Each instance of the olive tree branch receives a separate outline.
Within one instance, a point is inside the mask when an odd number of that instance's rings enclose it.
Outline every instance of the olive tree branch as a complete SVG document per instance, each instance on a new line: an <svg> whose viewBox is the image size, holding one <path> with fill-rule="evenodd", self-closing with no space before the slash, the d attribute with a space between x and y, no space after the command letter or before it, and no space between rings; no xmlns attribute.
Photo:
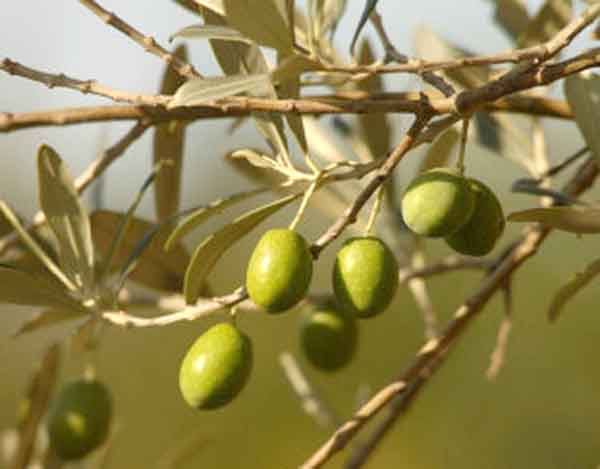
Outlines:
<svg viewBox="0 0 600 469"><path fill-rule="evenodd" d="M493 295L515 271L528 259L534 255L551 230L537 225L527 229L520 241L515 244L496 267L482 282L479 288L455 312L454 317L440 336L425 343L417 353L413 362L397 379L379 391L347 421L339 427L329 439L302 465L303 469L316 468L321 467L335 454L344 448L359 430L372 418L398 396L403 396L399 403L390 410L395 416L388 416L383 423L385 430L376 432L374 440L367 442L366 449L354 457L351 467L360 467L396 419L407 409L418 394L419 390L441 363L450 349ZM581 168L565 189L566 193L572 196L577 195L591 187L598 174L599 169L593 160L589 160Z"/></svg>
<svg viewBox="0 0 600 469"><path fill-rule="evenodd" d="M113 13L108 11L93 0L79 0L79 2L87 8L105 23L120 31L142 47L148 52L160 58L183 77L188 78L196 78L201 76L192 65L171 53L160 45L156 41L153 37L145 35L133 27Z"/></svg>
<svg viewBox="0 0 600 469"><path fill-rule="evenodd" d="M316 96L297 99L271 100L252 98L230 98L224 102L206 104L192 107L169 109L159 106L102 106L80 107L21 113L0 113L0 133L36 127L53 126L63 126L101 122L146 119L153 124L176 120L189 122L202 119L233 118L249 116L253 111L258 111L307 115L385 113L416 113L419 109L418 101L411 95L403 98L400 94L374 95L369 99L359 94L351 96ZM566 119L573 119L572 111L566 102L554 99L522 96L511 96L491 103L487 103L480 109L487 112L507 112ZM443 106L439 106L437 100L432 99L430 103L432 108L441 114L449 112L447 100L443 102ZM140 95L139 99L153 98Z"/></svg>
<svg viewBox="0 0 600 469"><path fill-rule="evenodd" d="M19 76L45 85L49 88L67 88L77 90L85 94L91 94L109 98L116 102L123 102L141 105L167 105L171 98L167 96L151 96L125 92L108 87L101 84L94 80L81 80L69 77L63 74L53 74L33 69L23 65L8 58L4 58L0 64L0 69L11 75Z"/></svg>
<svg viewBox="0 0 600 469"><path fill-rule="evenodd" d="M473 66L485 66L509 63L520 63L524 61L533 61L538 64L554 57L570 44L577 35L600 16L600 4L594 4L586 9L583 13L567 25L547 42L526 48L504 51L497 54L463 57L450 60L434 61L429 61L421 59L410 59L396 51L385 31L380 15L373 13L370 19L388 54L401 65L365 65L343 66L332 65L327 67L328 71L354 74L361 73L365 74L404 73L423 74L424 80L427 73L437 71L448 70ZM401 60L396 60L396 55Z"/></svg>

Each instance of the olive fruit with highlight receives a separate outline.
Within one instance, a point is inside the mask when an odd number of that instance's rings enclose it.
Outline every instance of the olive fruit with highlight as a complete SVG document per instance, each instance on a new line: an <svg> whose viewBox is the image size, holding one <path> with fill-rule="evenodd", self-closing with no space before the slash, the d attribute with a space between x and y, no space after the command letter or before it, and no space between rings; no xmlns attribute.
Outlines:
<svg viewBox="0 0 600 469"><path fill-rule="evenodd" d="M312 275L312 257L307 243L303 237L295 231L287 229L274 229L265 233L259 241L254 250L248 265L246 276L246 286L248 294L254 303L271 313L279 313L289 309L303 299L309 287Z"/></svg>
<svg viewBox="0 0 600 469"><path fill-rule="evenodd" d="M82 458L102 444L108 435L112 411L112 401L108 389L101 383L95 380L80 379L65 385L50 408L47 421L50 444L56 454L63 460L74 460Z"/></svg>
<svg viewBox="0 0 600 469"><path fill-rule="evenodd" d="M481 182L474 179L469 179L471 191L475 196L475 207L473 212L467 223L446 238L448 245L458 252L466 255L477 256L482 256L488 254L493 248L504 230L505 222L503 211L500 203L494 193L485 185Z"/></svg>
<svg viewBox="0 0 600 469"><path fill-rule="evenodd" d="M184 400L192 407L205 410L216 409L229 403L241 392L247 381L252 367L252 346L249 338L238 330L234 325L227 323L221 323L210 328L196 340L187 352L181 364L179 376L179 387Z"/></svg>
<svg viewBox="0 0 600 469"><path fill-rule="evenodd" d="M392 300L398 285L398 266L393 254L383 241L375 237L358 237L347 240L337 254L333 274L333 286L336 298L341 308L362 318L374 316L385 310Z"/></svg>
<svg viewBox="0 0 600 469"><path fill-rule="evenodd" d="M475 196L470 189L468 181L457 172L451 169L443 168L437 168L419 175L411 182L402 198L402 216L407 226L416 234L429 237L445 237L457 230L468 221L474 209Z"/></svg>
<svg viewBox="0 0 600 469"><path fill-rule="evenodd" d="M313 310L306 315L301 328L301 345L306 357L315 367L325 371L334 371L346 365L352 358L356 349L358 329L354 317L344 312L330 308Z"/></svg>

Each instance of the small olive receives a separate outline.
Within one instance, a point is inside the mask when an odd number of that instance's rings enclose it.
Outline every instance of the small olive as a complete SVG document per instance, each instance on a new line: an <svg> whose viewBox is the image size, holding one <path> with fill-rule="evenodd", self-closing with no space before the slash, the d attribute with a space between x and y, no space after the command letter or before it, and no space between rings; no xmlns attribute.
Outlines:
<svg viewBox="0 0 600 469"><path fill-rule="evenodd" d="M345 242L337 254L333 274L333 287L339 305L345 310L363 318L374 316L385 310L392 300L398 285L398 266L393 254L383 241L375 237L363 237L361 238L352 238Z"/></svg>
<svg viewBox="0 0 600 469"><path fill-rule="evenodd" d="M196 340L187 352L181 364L179 376L179 387L184 400L192 407L206 410L219 408L229 403L241 392L249 377L252 366L252 348L250 339L233 325L228 323L221 323L210 328Z"/></svg>
<svg viewBox="0 0 600 469"><path fill-rule="evenodd" d="M467 222L474 208L474 195L470 190L467 180L455 171L447 168L435 168L416 177L409 185L402 199L402 216L408 227L416 234L429 237L444 237L454 232Z"/></svg>
<svg viewBox="0 0 600 469"><path fill-rule="evenodd" d="M64 386L50 408L47 424L51 447L62 460L71 460L80 459L102 444L108 435L112 411L112 403L109 391L102 383L94 380L81 379L71 382Z"/></svg>
<svg viewBox="0 0 600 469"><path fill-rule="evenodd" d="M312 257L307 243L303 237L295 231L287 229L274 229L265 233L259 241L254 250L248 265L246 276L246 286L249 296L255 303L270 313L280 313L296 305L305 295L309 287L312 275Z"/></svg>
<svg viewBox="0 0 600 469"><path fill-rule="evenodd" d="M334 371L346 365L352 358L356 349L358 329L354 318L347 313L332 309L310 311L303 321L301 332L301 345L307 359L316 367L325 371Z"/></svg>
<svg viewBox="0 0 600 469"><path fill-rule="evenodd" d="M475 208L468 222L456 231L446 238L447 243L455 250L460 253L473 256L482 256L488 254L494 247L503 232L505 224L505 220L501 204L491 189L478 180L473 179L469 179L471 191L475 196Z"/></svg>

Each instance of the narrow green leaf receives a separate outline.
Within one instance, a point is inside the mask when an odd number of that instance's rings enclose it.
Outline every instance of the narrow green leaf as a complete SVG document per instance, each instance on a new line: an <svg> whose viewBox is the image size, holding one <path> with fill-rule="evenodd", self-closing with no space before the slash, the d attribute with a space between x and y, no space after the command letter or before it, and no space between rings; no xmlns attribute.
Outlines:
<svg viewBox="0 0 600 469"><path fill-rule="evenodd" d="M435 140L428 150L420 166L417 174L424 172L436 167L445 166L451 158L460 137L460 133L455 127L451 127Z"/></svg>
<svg viewBox="0 0 600 469"><path fill-rule="evenodd" d="M57 280L70 291L75 291L76 287L63 272L48 254L44 251L40 245L27 231L21 224L17 217L8 205L4 201L0 201L0 211L4 217L13 227L21 239L24 245Z"/></svg>
<svg viewBox="0 0 600 469"><path fill-rule="evenodd" d="M269 74L255 74L253 75L240 75L193 79L188 81L178 89L169 105L169 108L184 106L197 106L212 101L236 95L242 93L247 93L255 95L265 94L265 90L270 84L270 78Z"/></svg>
<svg viewBox="0 0 600 469"><path fill-rule="evenodd" d="M184 154L185 126L182 121L171 121L160 124L155 127L153 146L153 159L155 165L162 161L168 161L170 164L163 166L156 176L154 185L155 205L157 219L161 221L176 213L179 209L181 184L181 174ZM168 95L173 94L184 82L179 74L170 67L167 67L164 73L160 93ZM187 61L187 51L184 45L175 50L174 55Z"/></svg>
<svg viewBox="0 0 600 469"><path fill-rule="evenodd" d="M330 31L334 32L341 18L346 10L347 4L347 0L318 0L316 19L319 28L315 28L318 35L322 36Z"/></svg>
<svg viewBox="0 0 600 469"><path fill-rule="evenodd" d="M48 348L45 352L38 370L34 374L31 379L25 397L26 411L18 426L18 445L17 450L12 462L12 467L17 468L27 468L34 453L34 449L39 427L47 410L57 379L60 361L60 350L58 345L54 344Z"/></svg>
<svg viewBox="0 0 600 469"><path fill-rule="evenodd" d="M575 115L576 122L588 146L592 152L598 164L600 164L600 123L598 117L600 114L600 78L599 76L586 72L576 75L572 75L566 78L564 82L564 88L566 97Z"/></svg>
<svg viewBox="0 0 600 469"><path fill-rule="evenodd" d="M386 113L377 113L373 114L362 114L358 116L359 132L364 141L372 159L385 156L390 149L391 143L391 129L388 117ZM380 75L374 75L369 78L361 81L357 83L357 89L369 93L380 93L384 91L383 81ZM375 58L370 42L365 39L361 44L359 52L358 63L365 65L370 64L374 62Z"/></svg>
<svg viewBox="0 0 600 469"><path fill-rule="evenodd" d="M48 146L44 145L39 148L38 158L39 198L41 207L58 242L59 248L59 257L64 270L67 275L75 284L86 291L90 291L94 284L94 253L88 215L81 203L72 178L63 162L56 152Z"/></svg>
<svg viewBox="0 0 600 469"><path fill-rule="evenodd" d="M494 18L499 25L514 39L518 38L527 28L530 20L526 4L524 0L494 0L496 5L496 9Z"/></svg>
<svg viewBox="0 0 600 469"><path fill-rule="evenodd" d="M287 26L285 17L276 5L273 0L223 0L225 12L225 16L230 26L236 29L246 36L260 44L270 47L283 52L291 51L293 47L291 36Z"/></svg>
<svg viewBox="0 0 600 469"><path fill-rule="evenodd" d="M63 289L57 289L55 285L31 273L8 264L0 264L0 302L21 305L44 306L82 310L82 306Z"/></svg>
<svg viewBox="0 0 600 469"><path fill-rule="evenodd" d="M183 28L170 36L169 41L171 41L176 38L199 39L216 39L228 41L244 42L242 43L253 44L252 40L244 36L238 31L229 27L213 25L199 25L193 25Z"/></svg>
<svg viewBox="0 0 600 469"><path fill-rule="evenodd" d="M192 305L196 302L208 276L218 261L227 250L259 224L266 219L299 197L300 193L285 197L275 202L260 207L245 214L206 238L194 251L185 275L184 295L187 303Z"/></svg>
<svg viewBox="0 0 600 469"><path fill-rule="evenodd" d="M538 222L551 228L579 234L590 233L600 233L600 209L587 207L549 207L547 208L536 208L512 213L508 216L508 220L514 222Z"/></svg>
<svg viewBox="0 0 600 469"><path fill-rule="evenodd" d="M182 288L185 269L189 261L189 257L184 247L180 244L174 245L168 253L162 249L168 235L169 227L167 226L157 234L138 260L136 267L130 275L131 279L150 288L165 291L177 291ZM105 254L112 244L119 228L123 222L125 215L121 213L101 210L93 213L91 217L91 224L94 241L99 250ZM133 217L130 221L128 228L123 237L123 241L113 257L110 267L111 271L120 270L138 243L155 225L150 222L139 218Z"/></svg>
<svg viewBox="0 0 600 469"><path fill-rule="evenodd" d="M357 40L370 15L376 6L379 0L365 0L365 5L358 24L353 36L350 47L350 54L353 55L354 53L354 48Z"/></svg>
<svg viewBox="0 0 600 469"><path fill-rule="evenodd" d="M269 189L260 189L238 193L222 199L215 200L208 205L196 210L182 220L173 230L169 236L165 244L165 249L169 250L177 244L182 238L214 216L218 215L227 209L252 197L266 192Z"/></svg>
<svg viewBox="0 0 600 469"><path fill-rule="evenodd" d="M560 288L553 298L548 314L549 320L553 321L557 320L568 302L575 297L575 295L587 286L600 275L600 259L598 259L587 265L584 271L576 274L571 280Z"/></svg>
<svg viewBox="0 0 600 469"><path fill-rule="evenodd" d="M213 12L222 16L225 15L225 9L224 0L192 0L197 4Z"/></svg>
<svg viewBox="0 0 600 469"><path fill-rule="evenodd" d="M525 31L519 37L518 44L522 47L527 47L542 43L547 41L556 35L562 28L568 24L573 15L573 11L572 0L546 0L536 15L529 23Z"/></svg>
<svg viewBox="0 0 600 469"><path fill-rule="evenodd" d="M47 309L35 313L32 317L25 321L13 335L15 338L25 334L58 324L67 321L79 318L86 314L80 311L64 309Z"/></svg>

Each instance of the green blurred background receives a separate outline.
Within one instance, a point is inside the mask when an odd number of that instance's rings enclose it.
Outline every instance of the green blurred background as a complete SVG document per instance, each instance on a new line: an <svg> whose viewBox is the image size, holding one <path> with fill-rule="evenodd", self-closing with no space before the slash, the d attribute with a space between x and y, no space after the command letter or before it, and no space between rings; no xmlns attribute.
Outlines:
<svg viewBox="0 0 600 469"><path fill-rule="evenodd" d="M495 297L459 342L444 365L370 461L371 468L596 468L600 463L600 369L596 355L600 334L600 290L597 281L571 303L558 323L551 326L545 319L552 293L590 258L598 256L598 238L554 234L535 257L514 277L514 324L505 366L496 381L490 382L484 377L503 312L501 297ZM106 329L100 350L93 356L69 356L60 375L65 379L78 375L90 358L114 393L117 412L115 437L107 468L162 467L178 459L177 468L285 468L298 466L333 430L319 427L301 408L278 364L279 353L292 351L327 402L343 418L351 415L362 398L384 385L403 370L423 341L423 321L407 289L402 287L392 307L380 317L360 323L360 349L353 363L335 375L311 370L298 351L299 310L275 317L251 312L240 317L240 326L253 338L256 354L255 367L247 389L228 408L203 414L187 408L176 389L179 363L191 341L219 318L146 330ZM10 57L23 63L86 78L91 76L118 88L156 90L163 65L102 25L73 2L61 1L41 5L35 2L36 15L29 13L34 1L11 4L0 22L0 40ZM77 174L101 148L108 145L128 127L114 124L18 132L0 137L0 198L9 200L20 212L31 216L36 208L35 150L41 142L53 144ZM488 1L471 0L460 3L432 1L411 2L400 16L400 2L380 2L383 16L403 25L392 36L407 51L413 26L423 21L449 39L483 53L505 48L509 44L492 22ZM222 161L223 154L237 146L261 144L252 126L247 124L232 137L225 134L227 123L196 123L188 129L183 206L197 205L251 186ZM69 328L56 327L15 340L9 337L31 310L3 306L0 311L0 430L14 425L16 404L44 347L67 333ZM86 200L114 209L123 208L132 198L150 168L151 136L146 134L107 174L104 191ZM20 111L101 102L66 91L52 91L25 81L0 75L0 110ZM171 32L196 20L166 0L150 10L145 2L137 0L126 3L108 0L103 3L164 42ZM469 171L493 187L509 211L533 205L532 196L509 194L510 183L524 174L513 164L474 147L470 150ZM262 229L289 223L292 213L278 215L230 251L219 265L211 280L217 293L225 293L242 282L248 256ZM440 320L448 320L461 301L476 288L480 273L451 273L427 281ZM581 148L582 142L573 125L547 121L550 155L555 162ZM335 245L329 248L317 266L313 291L327 292ZM331 222L313 208L300 228L312 240ZM350 7L337 42L346 44L363 2L349 0ZM192 58L201 70L216 70L203 44L192 43ZM418 158L417 153L399 167L399 183L408 181ZM230 211L190 240L190 245L240 212ZM440 241L427 243L427 258L433 260L449 253ZM390 91L418 86L415 80L397 79L386 83ZM152 217L152 198L148 196L139 213ZM518 227L510 225L501 244L507 244L518 231ZM396 131L406 127L406 118L393 116ZM51 53L44 55L36 44L42 39ZM342 467L344 455L336 457L329 467ZM600 200L599 190L585 195L586 200ZM541 2L527 2L532 10ZM367 436L369 427L357 439Z"/></svg>

